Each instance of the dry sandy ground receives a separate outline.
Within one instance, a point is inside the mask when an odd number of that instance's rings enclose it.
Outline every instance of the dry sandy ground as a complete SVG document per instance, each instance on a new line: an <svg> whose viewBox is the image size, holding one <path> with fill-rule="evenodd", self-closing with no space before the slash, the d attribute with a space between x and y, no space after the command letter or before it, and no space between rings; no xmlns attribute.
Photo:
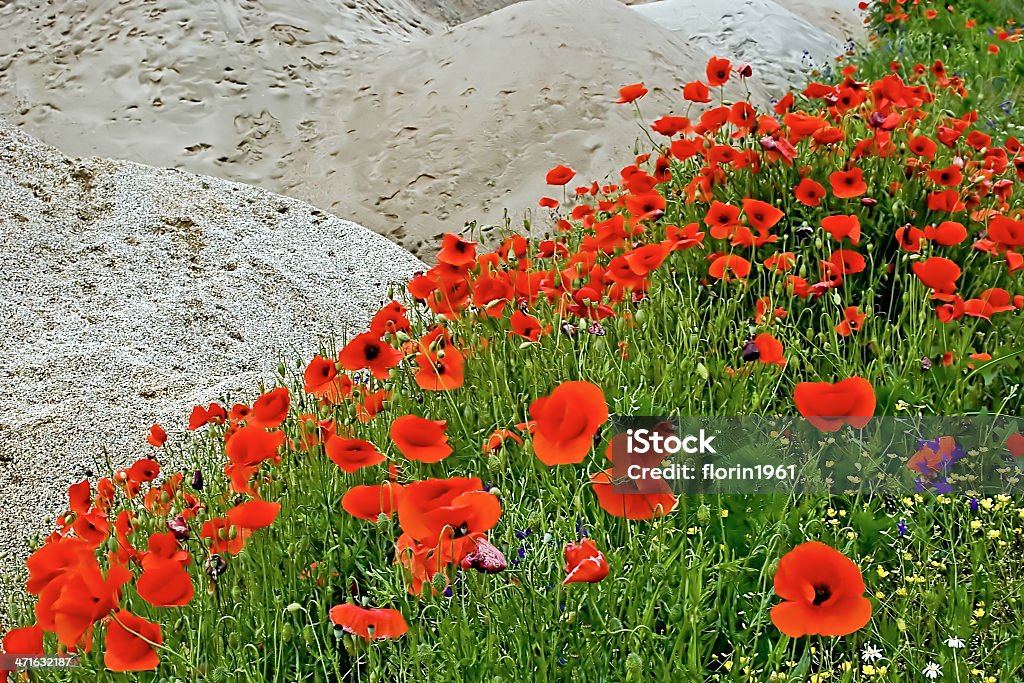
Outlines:
<svg viewBox="0 0 1024 683"><path fill-rule="evenodd" d="M307 358L317 350L319 336L338 337L347 329L364 330L371 312L386 300L390 284L398 286L424 265L384 237L294 200L258 188L180 172L97 158L71 159L0 121L0 230L3 258L0 290L0 577L11 570L26 553L22 541L65 505L67 486L90 473L108 473L154 451L144 442L148 426L161 422L180 444L191 406L231 395L248 402L273 375L280 359ZM165 469L182 464L164 460Z"/></svg>
<svg viewBox="0 0 1024 683"><path fill-rule="evenodd" d="M819 53L841 49L858 24L854 0L684 0L677 8L719 19L721 33L672 31L643 15L653 4L638 4L639 12L611 0L536 0L520 3L450 29L444 26L511 3L506 0L78 0L57 4L44 0L9 0L0 6L0 114L70 154L123 158L251 183L296 197L356 221L425 254L435 235L474 220L501 225L506 207L516 222L544 191L542 175L554 163L567 162L579 171L581 182L614 170L626 162L641 131L627 108L612 104L619 85L644 79L654 91L642 104L647 117L682 110L677 86L701 74L708 53L788 65L807 48ZM786 76L755 86L754 97L765 101L778 94Z"/></svg>

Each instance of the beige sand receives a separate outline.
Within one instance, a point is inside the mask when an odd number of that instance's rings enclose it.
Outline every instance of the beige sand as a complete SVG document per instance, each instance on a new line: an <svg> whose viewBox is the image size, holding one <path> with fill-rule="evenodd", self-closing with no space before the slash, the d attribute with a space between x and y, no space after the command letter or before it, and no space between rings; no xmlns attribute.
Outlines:
<svg viewBox="0 0 1024 683"><path fill-rule="evenodd" d="M685 31L670 32L612 0L531 0L449 30L443 25L510 3L506 0L242 0L134 0L114 3L85 0L63 3L59 12L49 0L14 0L0 6L0 114L70 154L123 158L246 182L294 196L354 220L416 249L444 230L459 229L469 220L501 224L505 207L518 220L545 190L542 174L554 163L565 162L580 171L580 181L613 172L627 161L640 130L627 108L611 104L619 85L644 79L654 90L642 104L647 117L684 110L676 87L702 74L707 54ZM840 40L856 22L850 0L782 0L760 4L765 21L780 17L786 42L757 45L765 63L783 60L801 45ZM736 25L735 41L710 46L722 57L756 43L757 20ZM799 31L785 29L793 15L782 7L807 16ZM719 7L719 3L687 0L693 7ZM767 100L772 91L757 86L754 96Z"/></svg>

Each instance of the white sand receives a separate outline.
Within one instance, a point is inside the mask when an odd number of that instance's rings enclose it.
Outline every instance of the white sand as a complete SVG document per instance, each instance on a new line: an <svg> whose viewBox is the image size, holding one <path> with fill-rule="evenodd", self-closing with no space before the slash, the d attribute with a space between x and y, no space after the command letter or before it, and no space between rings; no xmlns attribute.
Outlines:
<svg viewBox="0 0 1024 683"><path fill-rule="evenodd" d="M424 265L396 245L357 225L264 190L225 181L105 159L70 159L0 121L0 235L3 239L3 275L0 279L0 522L0 574L25 554L21 541L66 504L66 487L91 470L99 476L155 451L144 442L148 426L159 421L180 441L191 407L229 393L249 402L262 382L271 381L280 356L291 362L315 352L319 335L339 335L348 327L362 329L393 283L402 282Z"/></svg>
<svg viewBox="0 0 1024 683"><path fill-rule="evenodd" d="M251 183L298 198L351 219L414 248L472 219L500 224L506 207L517 221L545 190L542 174L555 163L567 162L580 172L580 181L606 174L624 164L640 131L627 108L611 104L621 84L642 80L657 88L642 104L647 117L683 110L677 86L702 74L708 48L720 56L759 62L762 75L772 75L774 63L786 66L766 87L755 86L755 98L767 100L791 78L804 79L791 68L803 49L839 48L856 25L855 0L748 0L753 10L716 33L671 32L612 0L536 0L520 3L447 31L444 26L511 3L507 0L136 0L102 3L84 0L62 3L59 12L49 0L13 0L0 6L0 115L71 154L123 158ZM739 1L684 0L683 11L720 13ZM637 12L651 12L653 4L637 4Z"/></svg>

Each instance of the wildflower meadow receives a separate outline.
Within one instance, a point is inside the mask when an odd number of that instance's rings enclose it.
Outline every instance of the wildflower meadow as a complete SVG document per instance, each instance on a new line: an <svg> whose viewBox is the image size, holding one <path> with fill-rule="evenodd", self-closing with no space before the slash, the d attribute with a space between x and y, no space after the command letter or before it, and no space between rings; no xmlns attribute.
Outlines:
<svg viewBox="0 0 1024 683"><path fill-rule="evenodd" d="M1024 411L1024 149L1019 105L1024 79L1019 3L994 0L867 2L871 39L766 110L724 98L724 85L758 78L744 65L712 57L703 80L680 84L677 111L649 111L644 83L624 84L617 101L636 113L641 147L608 182L576 177L571 158L551 170L529 236L477 227L446 235L431 269L401 284L365 330L325 345L314 358L286 359L264 388L193 409L187 434L152 427L133 466L70 487L67 510L28 558L25 591L13 596L3 652L22 655L78 653L77 667L1 674L0 680L67 681L922 681L1024 681L1024 498L1013 493L1024 459L1024 435L1014 430L980 448L961 448L953 434L935 433L899 456L918 477L918 486L886 493L682 493L667 487L628 486L612 471L612 422L622 416L801 416L833 440L884 417L1018 418ZM1002 490L944 476L947 463L994 458Z"/></svg>

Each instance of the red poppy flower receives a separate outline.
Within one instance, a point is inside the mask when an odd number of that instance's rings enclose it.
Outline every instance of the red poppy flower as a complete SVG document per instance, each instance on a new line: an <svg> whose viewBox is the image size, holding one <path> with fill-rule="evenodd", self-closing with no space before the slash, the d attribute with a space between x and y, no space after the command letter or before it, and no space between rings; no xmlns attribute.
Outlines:
<svg viewBox="0 0 1024 683"><path fill-rule="evenodd" d="M733 276L740 279L746 278L749 274L752 266L748 260L740 256L733 254L727 254L716 257L709 267L709 275L717 279L722 279L731 280Z"/></svg>
<svg viewBox="0 0 1024 683"><path fill-rule="evenodd" d="M0 652L7 655L40 656L44 654L43 645L43 628L37 624L36 625L9 630L3 638ZM0 669L0 681L6 681L7 670Z"/></svg>
<svg viewBox="0 0 1024 683"><path fill-rule="evenodd" d="M281 509L281 502L269 502L257 499L237 505L227 511L225 515L232 524L239 529L256 530L270 526L278 515Z"/></svg>
<svg viewBox="0 0 1024 683"><path fill-rule="evenodd" d="M762 262L767 269L777 272L784 272L792 269L795 265L795 254L792 252L782 252L771 255Z"/></svg>
<svg viewBox="0 0 1024 683"><path fill-rule="evenodd" d="M224 408L218 404L214 403L207 408L199 405L194 406L190 415L188 429L194 431L207 424L212 423L220 423L227 419L227 414Z"/></svg>
<svg viewBox="0 0 1024 683"><path fill-rule="evenodd" d="M664 515L674 509L677 501L670 488L663 480L644 482L642 491L636 479L616 480L614 467L592 474L590 481L600 507L613 516L634 520L645 520Z"/></svg>
<svg viewBox="0 0 1024 683"><path fill-rule="evenodd" d="M147 437L147 442L154 447L161 447L166 443L168 436L165 430L158 424L155 424L150 427Z"/></svg>
<svg viewBox="0 0 1024 683"><path fill-rule="evenodd" d="M445 433L446 421L435 421L412 415L406 415L393 420L390 430L390 435L395 444L405 457L427 463L437 462L447 457L452 451Z"/></svg>
<svg viewBox="0 0 1024 683"><path fill-rule="evenodd" d="M530 406L530 414L536 424L533 441L534 452L541 461L548 465L580 463L593 445L593 438L599 428L609 418L603 391L593 383L577 381L562 383L548 396L536 399Z"/></svg>
<svg viewBox="0 0 1024 683"><path fill-rule="evenodd" d="M399 332L407 332L411 330L411 324L406 315L407 309L399 302L394 300L384 306L375 314L371 320L369 330L382 336L389 333L392 334Z"/></svg>
<svg viewBox="0 0 1024 683"><path fill-rule="evenodd" d="M934 160L937 147L936 143L929 138L922 136L916 136L909 141L909 148L911 152L917 156L928 158L930 160Z"/></svg>
<svg viewBox="0 0 1024 683"><path fill-rule="evenodd" d="M314 396L318 396L327 391L338 375L337 365L335 361L321 356L314 356L304 371L304 391Z"/></svg>
<svg viewBox="0 0 1024 683"><path fill-rule="evenodd" d="M844 636L863 628L870 620L872 609L870 601L863 595L866 589L861 573L855 563L841 553L821 543L807 542L796 547L781 558L774 582L774 590L784 601L771 609L771 618L776 627L786 635L795 638L807 635Z"/></svg>
<svg viewBox="0 0 1024 683"><path fill-rule="evenodd" d="M342 508L347 512L355 517L372 521L376 521L381 513L390 516L397 507L404 488L401 484L390 482L385 482L379 485L365 485L353 487L342 497Z"/></svg>
<svg viewBox="0 0 1024 683"><path fill-rule="evenodd" d="M868 190L863 178L863 173L861 169L855 167L847 171L839 171L835 172L830 175L830 182L833 194L839 198L850 198L859 196L863 194Z"/></svg>
<svg viewBox="0 0 1024 683"><path fill-rule="evenodd" d="M991 288L983 291L980 297L968 300L963 303L963 311L965 315L990 320L993 314L1014 310L1014 306L1009 293L1001 288Z"/></svg>
<svg viewBox="0 0 1024 683"><path fill-rule="evenodd" d="M782 343L776 338L770 334L766 333L759 333L753 340L758 352L758 360L763 363L768 364L775 364L784 367L787 362L784 356L784 349Z"/></svg>
<svg viewBox="0 0 1024 683"><path fill-rule="evenodd" d="M740 208L715 200L709 208L704 219L704 223L709 226L713 237L717 239L724 239L731 236L734 228L740 224Z"/></svg>
<svg viewBox="0 0 1024 683"><path fill-rule="evenodd" d="M389 375L390 369L398 365L402 358L402 353L389 344L381 340L378 335L371 332L367 332L358 335L345 345L339 356L339 361L342 367L351 371L356 371L367 367L376 379L386 379Z"/></svg>
<svg viewBox="0 0 1024 683"><path fill-rule="evenodd" d="M944 246L953 246L962 243L967 237L967 230L961 223L954 221L945 221L934 227L930 226L925 227L924 232L925 238L938 244Z"/></svg>
<svg viewBox="0 0 1024 683"><path fill-rule="evenodd" d="M690 119L682 116L664 116L653 122L651 127L655 132L668 137L674 136L689 129L690 127Z"/></svg>
<svg viewBox="0 0 1024 683"><path fill-rule="evenodd" d="M618 103L631 103L641 98L649 92L644 86L643 83L637 83L635 84L627 85L622 87L619 92L620 96L618 100L615 101Z"/></svg>
<svg viewBox="0 0 1024 683"><path fill-rule="evenodd" d="M1016 432L1007 437L1006 446L1008 450L1013 457L1024 457L1024 433Z"/></svg>
<svg viewBox="0 0 1024 683"><path fill-rule="evenodd" d="M226 517L215 517L204 522L200 530L200 537L206 539L210 542L209 552L216 554L237 554L244 548L248 539L252 534L250 530L235 528Z"/></svg>
<svg viewBox="0 0 1024 683"><path fill-rule="evenodd" d="M456 234L452 233L446 233L442 239L442 247L437 257L439 262L450 266L461 267L469 267L476 259L476 243L468 241Z"/></svg>
<svg viewBox="0 0 1024 683"><path fill-rule="evenodd" d="M348 633L359 636L367 640L387 638L399 638L408 631L408 627L401 613L395 609L372 608L365 608L349 603L333 606L329 612L332 622Z"/></svg>
<svg viewBox="0 0 1024 683"><path fill-rule="evenodd" d="M153 606L167 608L187 605L194 595L194 587L190 576L179 561L158 560L153 562L147 562L142 573L136 581L136 589L140 597Z"/></svg>
<svg viewBox="0 0 1024 683"><path fill-rule="evenodd" d="M743 210L747 218L749 224L756 229L761 230L768 230L775 226L784 216L784 212L769 203L744 197L742 201Z"/></svg>
<svg viewBox="0 0 1024 683"><path fill-rule="evenodd" d="M902 250L913 253L919 253L921 248L921 243L926 237L926 232L908 224L897 229L895 235L896 240Z"/></svg>
<svg viewBox="0 0 1024 683"><path fill-rule="evenodd" d="M532 342L537 342L542 334L550 332L551 326L542 326L538 319L523 312L517 309L513 313L510 320L511 329L509 334L514 334Z"/></svg>
<svg viewBox="0 0 1024 683"><path fill-rule="evenodd" d="M228 459L233 463L244 466L254 466L266 460L276 459L278 455L278 450L285 440L285 433L278 431L269 432L259 427L246 426L239 429L231 435L226 444L225 451Z"/></svg>
<svg viewBox="0 0 1024 683"><path fill-rule="evenodd" d="M137 483L145 483L154 480L160 473L160 464L155 460L147 458L143 458L136 461L127 471L127 476L130 481Z"/></svg>
<svg viewBox="0 0 1024 683"><path fill-rule="evenodd" d="M262 395L254 402L251 413L247 419L247 425L266 428L275 428L281 425L287 416L290 403L290 395L287 387L278 387Z"/></svg>
<svg viewBox="0 0 1024 683"><path fill-rule="evenodd" d="M927 206L929 210L947 212L951 213L964 210L965 204L961 199L957 190L947 190L945 191L929 193L927 197Z"/></svg>
<svg viewBox="0 0 1024 683"><path fill-rule="evenodd" d="M159 658L152 644L161 645L163 641L160 625L131 614L125 610L118 610L108 623L106 637L106 651L104 657L104 665L109 669L116 672L155 670L159 663Z"/></svg>
<svg viewBox="0 0 1024 683"><path fill-rule="evenodd" d="M482 490L480 479L450 478L446 479L429 479L408 484L399 500L398 511L399 524L405 533L418 542L433 547L438 546L442 541L466 539L473 534L486 532L494 526L500 518L501 506L497 497ZM472 546L459 543L459 547L467 552ZM459 560L465 553L456 553Z"/></svg>
<svg viewBox="0 0 1024 683"><path fill-rule="evenodd" d="M708 62L706 68L706 75L708 84L713 87L724 85L729 80L731 72L731 61L725 58L711 57Z"/></svg>
<svg viewBox="0 0 1024 683"><path fill-rule="evenodd" d="M833 252L829 259L823 263L829 273L833 275L842 276L849 274L855 274L864 271L866 267L866 262L863 256L859 253L852 250L843 249Z"/></svg>
<svg viewBox="0 0 1024 683"><path fill-rule="evenodd" d="M837 241L841 242L843 239L848 237L853 245L859 244L861 235L861 227L857 216L851 215L838 215L825 217L822 221L822 228L832 236Z"/></svg>
<svg viewBox="0 0 1024 683"><path fill-rule="evenodd" d="M576 173L574 170L567 166L559 164L548 172L545 179L547 184L557 186L563 186L569 183L575 177Z"/></svg>
<svg viewBox="0 0 1024 683"><path fill-rule="evenodd" d="M332 461L346 472L353 473L364 467L375 465L382 462L386 459L375 447L372 443L361 439L349 439L331 435L325 445L325 452Z"/></svg>
<svg viewBox="0 0 1024 683"><path fill-rule="evenodd" d="M118 606L122 587L133 577L129 570L116 564L111 565L104 576L96 559L91 556L86 562L75 568L58 584L48 587L48 591L55 591L57 598L51 603L52 615L52 626L43 622L42 616L37 609L37 616L44 629L56 632L59 641L64 647L73 648L82 644L94 623ZM49 596L43 593L37 606L45 605Z"/></svg>
<svg viewBox="0 0 1024 683"><path fill-rule="evenodd" d="M420 369L415 376L416 383L421 389L431 391L444 391L457 389L464 384L464 357L456 348L449 346L435 354L421 353L417 355L416 362Z"/></svg>
<svg viewBox="0 0 1024 683"><path fill-rule="evenodd" d="M798 411L812 424L822 431L835 432L847 423L858 429L864 428L874 414L876 402L875 394L870 381L860 377L852 377L833 384L826 382L815 383L809 382L800 382L795 389L794 398Z"/></svg>
<svg viewBox="0 0 1024 683"><path fill-rule="evenodd" d="M960 185L963 180L963 176L959 168L955 164L942 169L933 169L928 171L928 176L931 181L939 185L949 187L955 187Z"/></svg>
<svg viewBox="0 0 1024 683"><path fill-rule="evenodd" d="M960 267L954 262L946 258L933 256L922 262L917 262L912 265L912 270L925 285L939 294L952 294L956 289L956 281L961 273Z"/></svg>
<svg viewBox="0 0 1024 683"><path fill-rule="evenodd" d="M810 207L817 207L821 202L825 195L825 188L820 184L809 178L804 178L794 189L794 193L798 201Z"/></svg>
<svg viewBox="0 0 1024 683"><path fill-rule="evenodd" d="M582 582L589 583L597 583L604 579L609 573L609 566L605 557L597 548L595 542L591 539L582 539L578 544L569 544L564 548L564 553L566 565L565 570L567 575L563 582L563 585Z"/></svg>
<svg viewBox="0 0 1024 683"><path fill-rule="evenodd" d="M688 101L698 103L708 103L712 101L708 87L701 81L693 81L685 85L683 89L683 98Z"/></svg>
<svg viewBox="0 0 1024 683"><path fill-rule="evenodd" d="M853 332L862 330L863 323L866 318L866 314L861 314L857 306L849 306L844 309L844 319L835 328L836 332L845 337L850 336Z"/></svg>

